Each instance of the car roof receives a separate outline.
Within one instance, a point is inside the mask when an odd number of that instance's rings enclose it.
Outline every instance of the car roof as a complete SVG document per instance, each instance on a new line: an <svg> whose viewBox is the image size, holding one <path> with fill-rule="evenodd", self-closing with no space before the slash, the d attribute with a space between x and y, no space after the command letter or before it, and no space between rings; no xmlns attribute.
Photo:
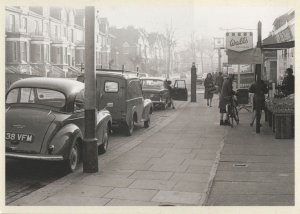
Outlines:
<svg viewBox="0 0 300 214"><path fill-rule="evenodd" d="M22 87L27 88L25 87L31 88L29 87L36 88L45 88L60 91L66 94L72 94L77 93L83 89L84 89L84 84L81 82L74 80L66 79L62 78L58 78L38 77L30 77L32 78L28 78L17 81L16 82L12 84L11 89L14 88L18 88Z"/></svg>
<svg viewBox="0 0 300 214"><path fill-rule="evenodd" d="M167 78L159 77L143 77L139 79L144 80L160 80L165 81L166 79Z"/></svg>
<svg viewBox="0 0 300 214"><path fill-rule="evenodd" d="M126 72L109 71L96 71L96 75L103 76L108 76L124 79L140 79L137 77L137 73L133 72L128 72L124 71Z"/></svg>

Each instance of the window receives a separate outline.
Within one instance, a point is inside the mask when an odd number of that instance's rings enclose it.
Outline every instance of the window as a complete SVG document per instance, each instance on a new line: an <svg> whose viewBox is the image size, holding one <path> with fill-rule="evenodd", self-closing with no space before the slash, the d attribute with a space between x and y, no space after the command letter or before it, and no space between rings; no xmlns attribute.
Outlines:
<svg viewBox="0 0 300 214"><path fill-rule="evenodd" d="M176 83L175 84L174 87L177 88L186 88L185 81L183 81L178 80L174 82Z"/></svg>
<svg viewBox="0 0 300 214"><path fill-rule="evenodd" d="M64 33L64 37L67 37L67 28L65 26L63 31Z"/></svg>
<svg viewBox="0 0 300 214"><path fill-rule="evenodd" d="M154 80L148 79L148 80L146 79L142 81L142 86L143 88L154 89L163 89L164 87L164 82L162 80L158 80L152 79Z"/></svg>
<svg viewBox="0 0 300 214"><path fill-rule="evenodd" d="M65 106L65 97L63 93L49 89L33 88L22 88L18 89L14 89L9 92L6 99L6 104L21 103L32 103L54 107L61 108Z"/></svg>
<svg viewBox="0 0 300 214"><path fill-rule="evenodd" d="M22 27L25 33L26 32L27 34L27 18L24 18L23 16L22 21Z"/></svg>
<svg viewBox="0 0 300 214"><path fill-rule="evenodd" d="M74 30L72 28L70 33L71 35L71 42L75 43L74 42Z"/></svg>
<svg viewBox="0 0 300 214"><path fill-rule="evenodd" d="M74 105L74 111L79 111L84 110L84 89L82 90L76 95Z"/></svg>
<svg viewBox="0 0 300 214"><path fill-rule="evenodd" d="M39 33L39 24L37 20L35 20L35 33Z"/></svg>
<svg viewBox="0 0 300 214"><path fill-rule="evenodd" d="M9 21L10 19L9 24L9 28L10 32L15 32L15 15L12 15L12 13L9 17Z"/></svg>
<svg viewBox="0 0 300 214"><path fill-rule="evenodd" d="M16 61L17 59L17 43L15 42L11 43L13 44L13 60Z"/></svg>
<svg viewBox="0 0 300 214"><path fill-rule="evenodd" d="M25 42L21 42L21 60L26 62L27 60L27 43Z"/></svg>
<svg viewBox="0 0 300 214"><path fill-rule="evenodd" d="M55 25L55 31L54 29L55 33L55 36L57 39L58 35L58 27L59 26Z"/></svg>
<svg viewBox="0 0 300 214"><path fill-rule="evenodd" d="M7 96L6 100L6 104L17 103L18 99L18 90L20 89L14 89L10 91Z"/></svg>
<svg viewBox="0 0 300 214"><path fill-rule="evenodd" d="M119 89L118 84L117 82L106 81L105 83L104 90L105 92L110 93L114 93L118 92Z"/></svg>

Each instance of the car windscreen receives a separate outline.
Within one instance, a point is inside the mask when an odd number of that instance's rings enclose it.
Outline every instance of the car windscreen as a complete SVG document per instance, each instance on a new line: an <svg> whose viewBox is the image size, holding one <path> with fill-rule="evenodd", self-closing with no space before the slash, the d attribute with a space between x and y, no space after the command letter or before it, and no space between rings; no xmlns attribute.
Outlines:
<svg viewBox="0 0 300 214"><path fill-rule="evenodd" d="M36 104L48 106L58 108L62 108L65 106L66 100L65 95L61 92L49 89L37 88L16 88L9 91L6 97L6 104L15 104L19 103L26 104Z"/></svg>
<svg viewBox="0 0 300 214"><path fill-rule="evenodd" d="M155 80L149 79L146 79L142 80L142 88L145 89L163 89L164 87L164 81L162 80Z"/></svg>

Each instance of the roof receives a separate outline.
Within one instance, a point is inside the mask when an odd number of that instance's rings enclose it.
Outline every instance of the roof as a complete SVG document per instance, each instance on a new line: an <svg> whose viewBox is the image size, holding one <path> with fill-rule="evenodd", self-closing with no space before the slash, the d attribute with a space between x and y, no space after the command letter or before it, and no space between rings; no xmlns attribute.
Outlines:
<svg viewBox="0 0 300 214"><path fill-rule="evenodd" d="M84 84L78 81L60 78L56 78L38 77L31 77L33 78L28 78L17 81L16 82L12 84L11 88L27 87L28 88L32 87L37 88L45 88L59 91L64 93L68 95L77 93L83 89L84 88Z"/></svg>

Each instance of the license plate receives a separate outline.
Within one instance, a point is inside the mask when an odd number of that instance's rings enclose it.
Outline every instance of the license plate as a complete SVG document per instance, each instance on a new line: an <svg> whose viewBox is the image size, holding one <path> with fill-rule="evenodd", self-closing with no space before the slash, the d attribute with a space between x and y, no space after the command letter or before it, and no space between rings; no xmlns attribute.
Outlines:
<svg viewBox="0 0 300 214"><path fill-rule="evenodd" d="M16 133L6 132L5 136L5 140L12 141L10 142L15 142L32 143L33 141L33 135L31 134Z"/></svg>

